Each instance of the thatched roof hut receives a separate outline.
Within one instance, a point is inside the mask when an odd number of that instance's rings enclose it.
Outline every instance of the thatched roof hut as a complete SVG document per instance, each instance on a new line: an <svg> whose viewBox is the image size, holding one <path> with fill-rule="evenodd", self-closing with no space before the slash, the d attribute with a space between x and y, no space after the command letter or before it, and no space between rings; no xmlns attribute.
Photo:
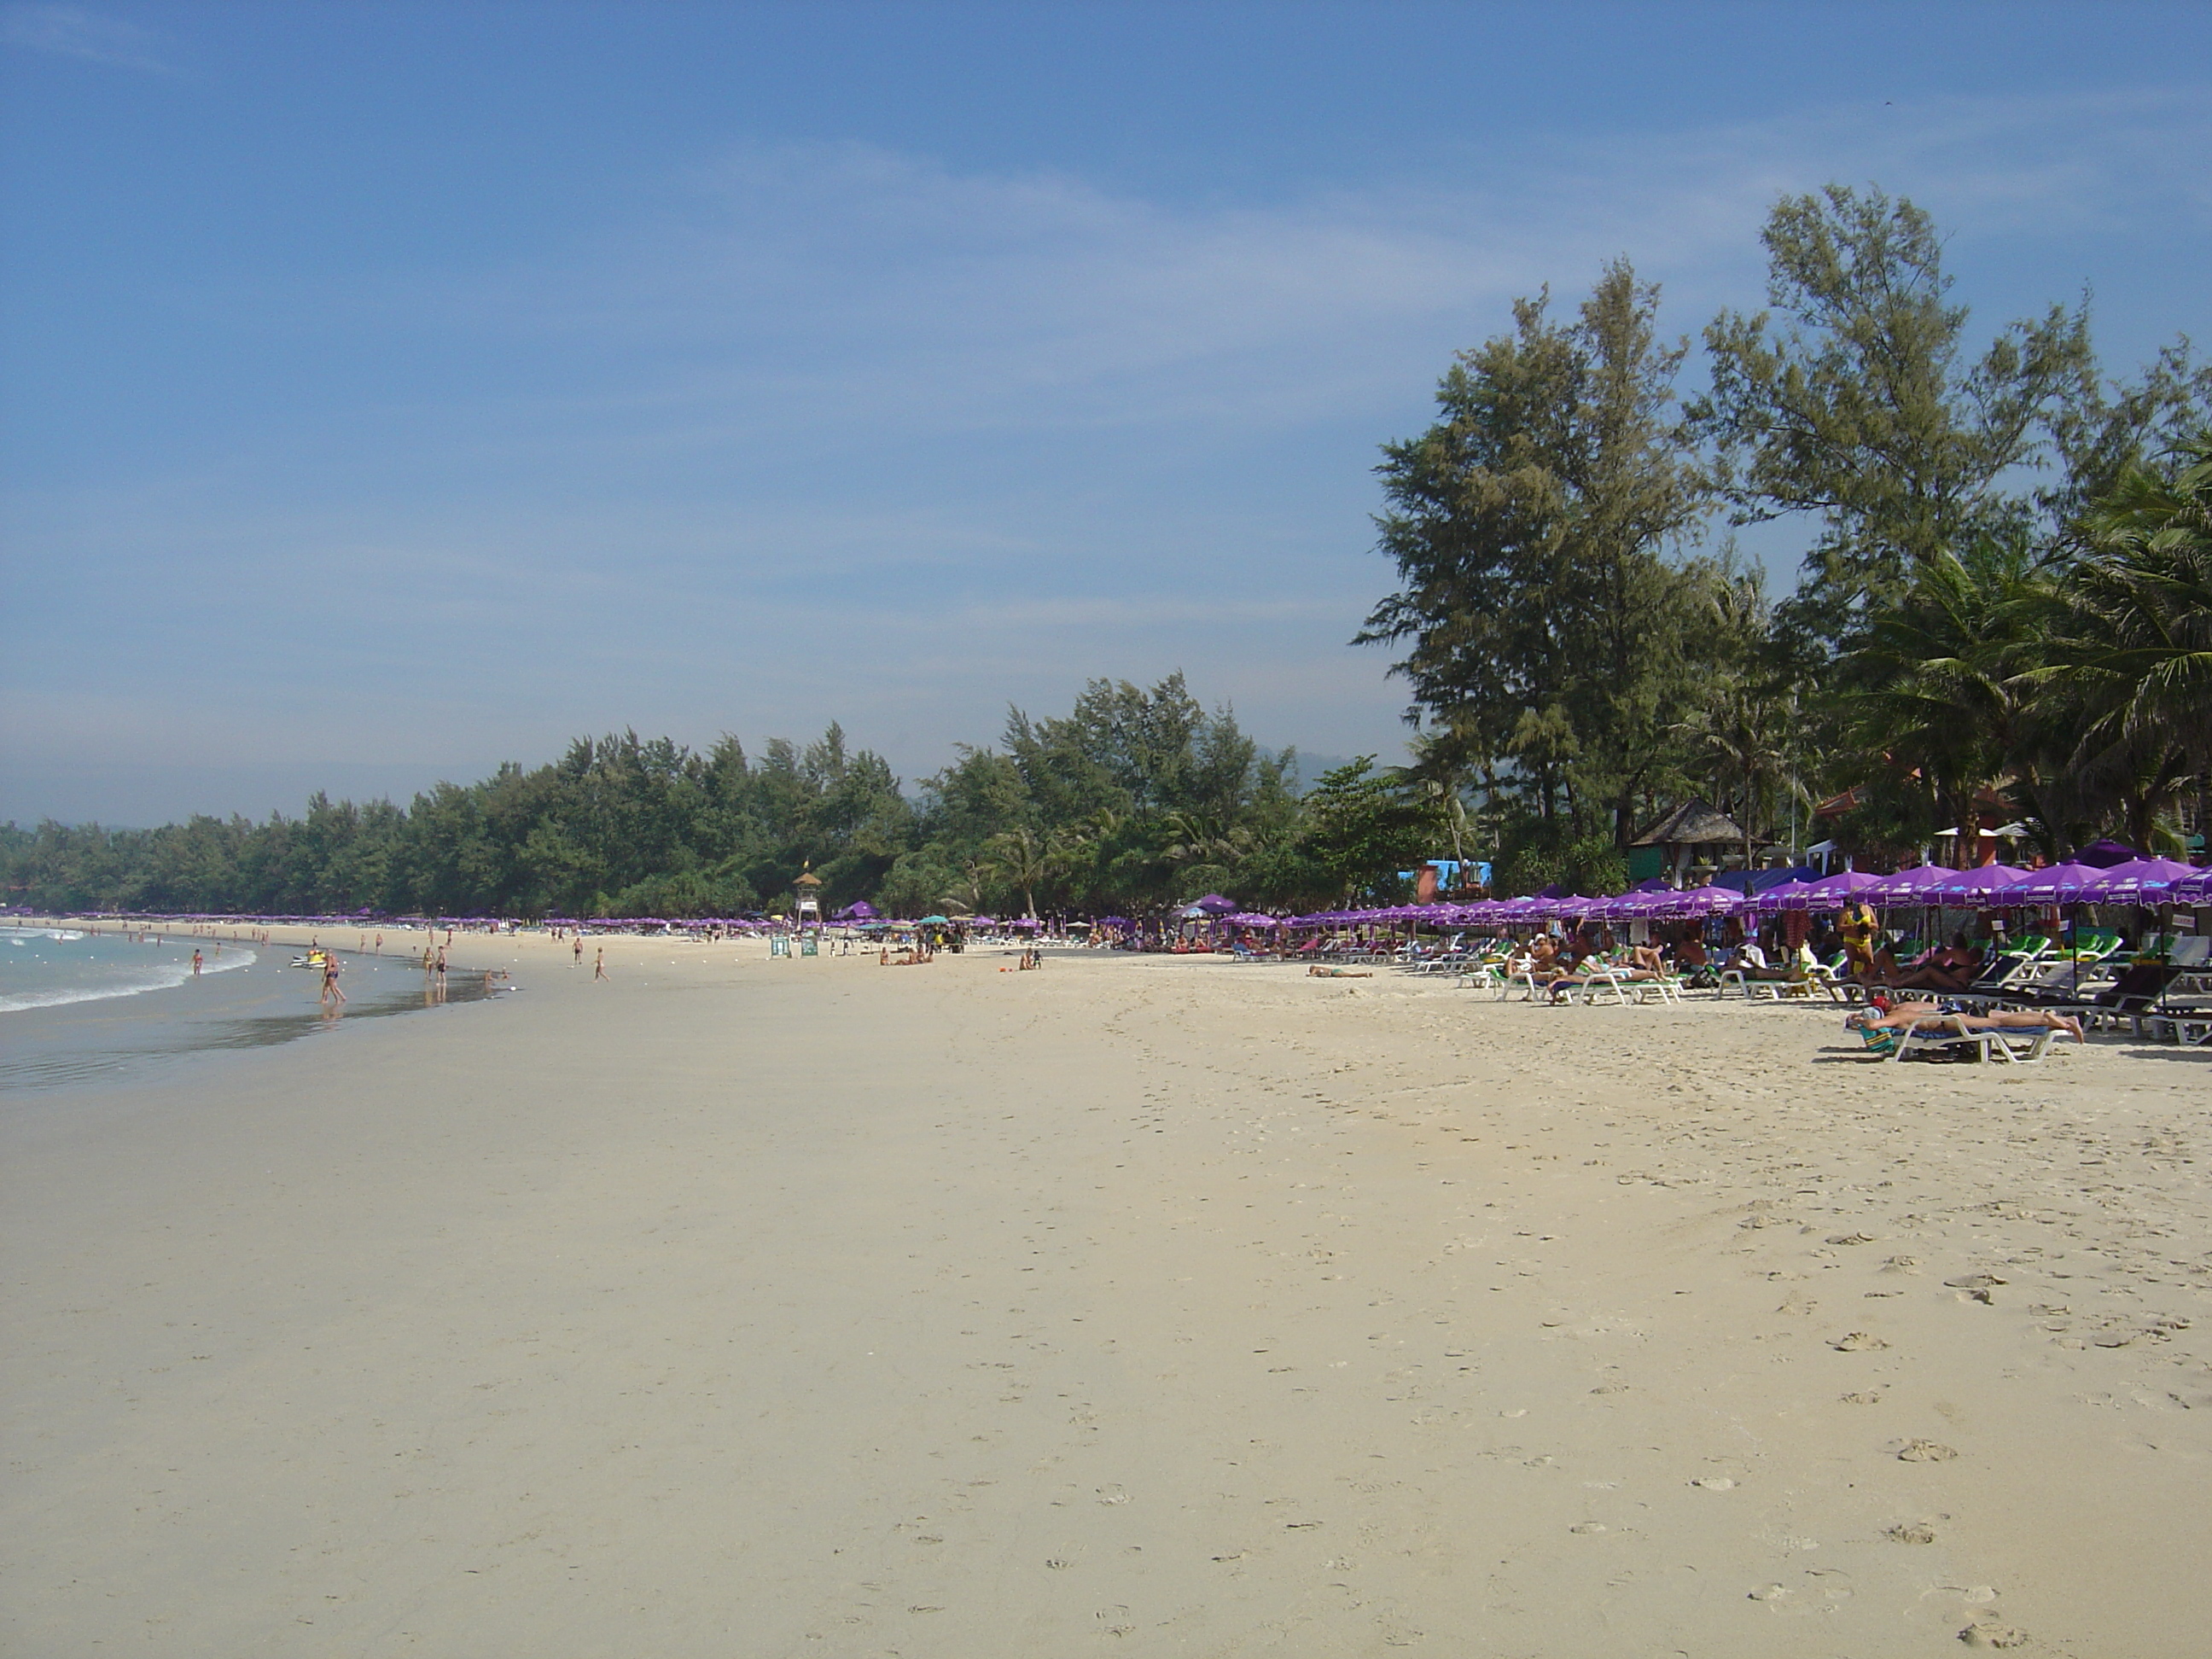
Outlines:
<svg viewBox="0 0 2212 1659"><path fill-rule="evenodd" d="M1729 850L1741 850L1746 838L1744 830L1734 820L1700 798L1692 798L1629 843L1629 865L1632 879L1644 880L1671 872L1678 878L1692 865L1718 865Z"/></svg>

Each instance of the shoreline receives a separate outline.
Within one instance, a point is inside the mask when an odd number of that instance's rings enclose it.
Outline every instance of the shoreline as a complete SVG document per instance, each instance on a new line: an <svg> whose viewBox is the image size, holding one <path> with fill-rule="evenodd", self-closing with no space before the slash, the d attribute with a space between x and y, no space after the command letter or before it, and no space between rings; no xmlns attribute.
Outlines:
<svg viewBox="0 0 2212 1659"><path fill-rule="evenodd" d="M0 1032L8 1041L0 1060L0 1100L19 1104L27 1098L61 1095L98 1078L134 1073L153 1085L178 1063L217 1064L224 1052L253 1049L327 1034L343 1024L491 999L512 987L486 982L482 969L461 969L441 986L419 979L409 956L389 951L380 957L339 947L334 953L354 964L343 977L349 1000L333 1010L321 1003L314 977L291 968L286 958L301 945L275 938L267 945L246 938L163 929L161 964L176 974L149 983L86 989L51 1001L0 1010ZM192 975L184 952L209 945L237 950L244 960L212 959L204 973ZM82 931L112 939L117 934L65 919L19 923L40 931Z"/></svg>
<svg viewBox="0 0 2212 1659"><path fill-rule="evenodd" d="M1345 985L1218 960L1074 952L1017 975L985 953L884 974L871 957L792 959L616 934L605 985L529 936L497 941L530 989L489 1021L370 1022L194 1078L80 1091L70 1111L7 1128L12 1535L4 1627L22 1651L67 1651L129 1634L166 1653L381 1651L411 1640L450 1651L1030 1655L1114 1638L1131 1652L1614 1651L1938 1653L2017 1627L2047 1653L2184 1655L2212 1615L2201 1474L2212 1458L2203 1055L2106 1040L2026 1068L1864 1065L1825 1014L1787 1006L1547 1010L1383 976Z"/></svg>

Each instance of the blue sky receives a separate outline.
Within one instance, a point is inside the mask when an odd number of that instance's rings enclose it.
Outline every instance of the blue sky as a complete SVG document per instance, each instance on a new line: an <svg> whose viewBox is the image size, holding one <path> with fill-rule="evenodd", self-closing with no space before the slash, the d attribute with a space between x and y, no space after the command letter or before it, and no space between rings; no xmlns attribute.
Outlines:
<svg viewBox="0 0 2212 1659"><path fill-rule="evenodd" d="M2212 7L2141 5L11 5L0 9L0 557L6 561L0 816L149 823L191 811L293 810L313 787L366 796L551 757L573 734L626 726L689 741L814 733L833 715L911 780L1000 730L1007 702L1057 713L1093 675L1148 680L1176 666L1266 743L1339 756L1402 743L1387 653L1346 643L1392 574L1371 550L1376 444L1419 429L1449 354L1504 326L1510 298L1546 283L1571 301L1615 253L1664 283L1670 331L1762 298L1758 228L1775 196L1839 178L1911 195L1948 227L1958 290L1985 328L2091 288L2107 365L2129 369L2178 332L2212 338ZM1799 532L1781 528L1756 549L1786 574Z"/></svg>

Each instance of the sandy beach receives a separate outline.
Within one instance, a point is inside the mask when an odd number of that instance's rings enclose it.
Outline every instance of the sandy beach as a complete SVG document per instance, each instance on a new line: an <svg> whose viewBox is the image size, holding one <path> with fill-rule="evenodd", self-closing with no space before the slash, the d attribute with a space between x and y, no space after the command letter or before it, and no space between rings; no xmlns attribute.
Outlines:
<svg viewBox="0 0 2212 1659"><path fill-rule="evenodd" d="M1826 1008L1539 1008L1391 976L1334 981L1223 960L1059 955L1034 974L990 951L886 970L872 957L770 962L762 945L591 940L580 970L551 940L456 938L457 964L513 971L513 997L366 1023L253 1054L194 1055L125 1083L9 1102L4 1116L8 1455L3 1644L9 1654L602 1656L1473 1655L1943 1655L1967 1644L2096 1659L2201 1654L2212 1619L2212 1331L2204 1125L2212 1054L2106 1037L2026 1067L1868 1064Z"/></svg>

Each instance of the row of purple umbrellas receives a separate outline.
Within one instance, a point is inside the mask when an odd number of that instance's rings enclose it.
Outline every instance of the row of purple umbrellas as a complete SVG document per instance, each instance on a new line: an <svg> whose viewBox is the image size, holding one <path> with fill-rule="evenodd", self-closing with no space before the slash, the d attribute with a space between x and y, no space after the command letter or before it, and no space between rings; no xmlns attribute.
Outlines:
<svg viewBox="0 0 2212 1659"><path fill-rule="evenodd" d="M1316 912L1275 924L1290 927L1384 924L1418 920L1442 926L1489 926L1571 918L1590 920L1685 920L1751 913L1771 915L1786 911L1833 912L1852 903L1968 909L1996 909L2079 903L2149 904L2212 902L2212 870L2162 859L2143 858L2103 868L2069 862L2035 871L1991 864L1965 870L1930 865L1887 876L1847 871L1812 882L1789 881L1753 895L1714 885L1677 890L1656 884L1612 896L1548 896L1459 904L1409 905ZM1266 921L1239 915L1225 920L1256 927Z"/></svg>
<svg viewBox="0 0 2212 1659"><path fill-rule="evenodd" d="M1849 903L1993 910L2079 903L2212 903L2212 869L2145 856L2101 868L2071 861L2033 871L1994 863L1961 870L1931 864L1887 876L1847 871L1812 882L1788 881L1752 895L1717 885L1674 890L1656 881L1614 896L1547 895L1502 900L1328 910L1285 918L1242 910L1232 901L1211 893L1181 913L1189 919L1253 929L1423 921L1443 926L1486 926L1573 918L1594 920L1685 920L1746 913L1832 912ZM548 917L548 924L608 929L638 927L766 930L780 924L758 917L690 919ZM170 920L350 926L369 916L367 910L339 915L198 915ZM470 927L499 925L498 917L385 917L399 924ZM864 900L838 913L836 921L862 926L882 919ZM1133 926L1128 917L1097 918L1099 927ZM1024 918L998 925L1021 927L1038 925Z"/></svg>

